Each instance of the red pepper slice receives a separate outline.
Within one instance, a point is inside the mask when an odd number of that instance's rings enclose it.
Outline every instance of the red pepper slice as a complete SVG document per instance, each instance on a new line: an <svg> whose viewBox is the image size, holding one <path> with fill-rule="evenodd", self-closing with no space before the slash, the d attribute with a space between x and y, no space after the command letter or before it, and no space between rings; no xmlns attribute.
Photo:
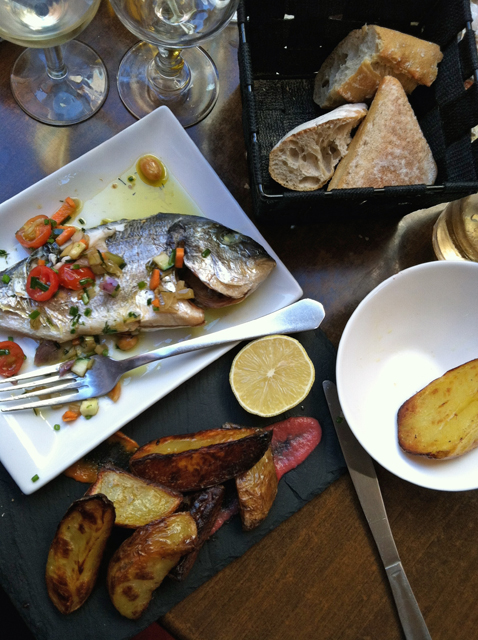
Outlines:
<svg viewBox="0 0 478 640"><path fill-rule="evenodd" d="M26 292L31 298L37 301L47 301L55 294L59 287L60 279L57 273L51 268L44 266L37 266L32 269L28 277L26 285Z"/></svg>
<svg viewBox="0 0 478 640"><path fill-rule="evenodd" d="M48 217L44 215L39 215L30 219L16 232L15 237L22 246L34 249L44 245L47 241L51 234L52 230L51 224Z"/></svg>
<svg viewBox="0 0 478 640"><path fill-rule="evenodd" d="M0 342L0 375L6 377L10 377L17 374L21 367L25 359L23 351L19 345L12 341Z"/></svg>

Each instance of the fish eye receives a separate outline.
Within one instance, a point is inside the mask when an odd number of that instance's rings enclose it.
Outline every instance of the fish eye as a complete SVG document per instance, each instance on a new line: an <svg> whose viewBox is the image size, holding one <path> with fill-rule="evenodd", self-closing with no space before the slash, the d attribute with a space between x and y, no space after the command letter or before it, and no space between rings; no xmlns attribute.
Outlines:
<svg viewBox="0 0 478 640"><path fill-rule="evenodd" d="M242 239L242 235L236 232L232 231L224 231L219 235L218 239L221 244L228 246L234 245L240 243Z"/></svg>

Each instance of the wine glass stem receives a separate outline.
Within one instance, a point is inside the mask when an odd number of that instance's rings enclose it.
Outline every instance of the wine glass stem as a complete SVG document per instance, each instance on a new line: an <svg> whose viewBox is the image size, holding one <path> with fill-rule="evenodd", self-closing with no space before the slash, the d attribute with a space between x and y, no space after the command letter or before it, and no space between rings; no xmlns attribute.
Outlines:
<svg viewBox="0 0 478 640"><path fill-rule="evenodd" d="M47 65L47 73L52 79L56 80L64 78L67 74L67 67L64 62L62 53L61 46L55 46L50 48L44 49L44 52Z"/></svg>
<svg viewBox="0 0 478 640"><path fill-rule="evenodd" d="M158 53L154 59L149 78L159 94L164 95L181 93L188 87L191 79L190 69L183 59L180 50L161 47L158 47Z"/></svg>

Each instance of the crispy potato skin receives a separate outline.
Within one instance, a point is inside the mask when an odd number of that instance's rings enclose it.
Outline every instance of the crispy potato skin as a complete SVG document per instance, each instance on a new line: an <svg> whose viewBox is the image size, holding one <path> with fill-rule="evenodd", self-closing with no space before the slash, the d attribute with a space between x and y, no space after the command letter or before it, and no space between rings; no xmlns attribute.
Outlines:
<svg viewBox="0 0 478 640"><path fill-rule="evenodd" d="M278 481L273 458L272 450L270 446L265 454L251 469L236 477L236 484L239 501L239 507L244 530L250 530L256 527L265 519L271 508L276 496L278 487Z"/></svg>
<svg viewBox="0 0 478 640"><path fill-rule="evenodd" d="M184 554L193 550L197 537L197 528L193 517L188 513L178 513L149 524L136 530L119 548L110 561L107 578L109 594L113 604L122 615L131 619L138 619L149 605L154 591L160 584L169 571L173 568Z"/></svg>
<svg viewBox="0 0 478 640"><path fill-rule="evenodd" d="M60 523L50 548L46 569L46 581L49 597L61 613L68 614L76 610L86 601L94 586L105 546L114 524L115 516L114 506L105 495L85 496L72 504Z"/></svg>
<svg viewBox="0 0 478 640"><path fill-rule="evenodd" d="M89 489L85 495L103 494L107 496L114 505L116 514L115 525L130 528L137 528L171 514L176 511L182 502L182 495L178 492L131 474L121 469L111 466L100 469L96 482Z"/></svg>
<svg viewBox="0 0 478 640"><path fill-rule="evenodd" d="M179 581L184 580L190 572L196 560L200 550L210 535L221 507L225 491L224 486L215 486L200 492L194 495L190 513L196 522L198 532L198 536L194 551L182 557L178 564L171 570L169 575Z"/></svg>
<svg viewBox="0 0 478 640"><path fill-rule="evenodd" d="M241 437L240 430L220 430L217 438L222 438L218 443L205 446L196 446L199 440L193 437L193 445L188 450L184 448L185 436L180 436L182 449L177 453L149 453L143 457L139 455L142 448L130 459L130 466L133 473L181 492L195 491L219 484L249 469L262 457L269 446L272 436L271 432L259 429L245 430L246 434ZM223 440L229 436L229 441Z"/></svg>
<svg viewBox="0 0 478 640"><path fill-rule="evenodd" d="M435 459L445 459L460 456L478 446L478 360L473 360L451 370L432 382L405 402L400 408L397 417L399 446L407 453L424 456Z"/></svg>

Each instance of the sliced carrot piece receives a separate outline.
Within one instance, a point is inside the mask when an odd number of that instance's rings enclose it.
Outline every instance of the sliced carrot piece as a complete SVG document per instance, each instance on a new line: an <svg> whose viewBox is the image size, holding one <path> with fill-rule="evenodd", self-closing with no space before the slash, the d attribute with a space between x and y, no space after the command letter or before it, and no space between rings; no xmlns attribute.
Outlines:
<svg viewBox="0 0 478 640"><path fill-rule="evenodd" d="M55 220L59 224L61 224L70 216L76 211L76 205L72 198L67 197L64 202L61 206L56 213L51 216L51 219Z"/></svg>
<svg viewBox="0 0 478 640"><path fill-rule="evenodd" d="M107 394L110 399L114 402L117 402L119 399L121 394L122 386L121 381L118 381L118 382L112 390Z"/></svg>
<svg viewBox="0 0 478 640"><path fill-rule="evenodd" d="M152 306L158 308L160 307L160 304L158 299L157 298L152 301Z"/></svg>
<svg viewBox="0 0 478 640"><path fill-rule="evenodd" d="M178 268L182 268L184 263L184 248L182 247L178 247L176 248L175 261L175 267Z"/></svg>
<svg viewBox="0 0 478 640"><path fill-rule="evenodd" d="M66 226L68 227L64 227L64 229L61 234L57 237L56 242L59 246L61 246L67 242L75 233L76 232L76 228L72 226Z"/></svg>
<svg viewBox="0 0 478 640"><path fill-rule="evenodd" d="M64 422L67 422L74 421L80 417L81 413L68 410L63 414L62 418Z"/></svg>
<svg viewBox="0 0 478 640"><path fill-rule="evenodd" d="M38 259L37 264L37 266L44 266L46 265L46 261L43 259Z"/></svg>
<svg viewBox="0 0 478 640"><path fill-rule="evenodd" d="M158 269L154 269L151 276L150 283L150 290L154 291L159 285L160 283L160 270Z"/></svg>

